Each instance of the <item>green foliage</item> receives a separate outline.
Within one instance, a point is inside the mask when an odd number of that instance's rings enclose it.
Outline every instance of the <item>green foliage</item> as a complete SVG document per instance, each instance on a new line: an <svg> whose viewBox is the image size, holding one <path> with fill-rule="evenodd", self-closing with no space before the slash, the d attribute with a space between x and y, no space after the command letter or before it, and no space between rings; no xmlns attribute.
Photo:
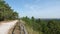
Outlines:
<svg viewBox="0 0 60 34"><path fill-rule="evenodd" d="M25 21L27 26L31 27L34 31L38 31L39 33L40 34L41 31L43 34L60 34L60 20L54 19L49 20L51 19L39 19L41 18L37 19L33 18L35 17L29 18L26 16L27 17L23 17L22 20Z"/></svg>
<svg viewBox="0 0 60 34"><path fill-rule="evenodd" d="M13 8L12 10L11 8L7 3L6 4L4 0L0 0L0 21L3 20L10 20L18 18L18 13L14 11L13 12Z"/></svg>

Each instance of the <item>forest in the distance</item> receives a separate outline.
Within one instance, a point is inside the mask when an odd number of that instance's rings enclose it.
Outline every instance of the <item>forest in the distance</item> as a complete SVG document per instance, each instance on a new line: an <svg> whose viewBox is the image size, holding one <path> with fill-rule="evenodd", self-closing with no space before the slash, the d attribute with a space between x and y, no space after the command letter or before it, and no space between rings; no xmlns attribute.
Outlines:
<svg viewBox="0 0 60 34"><path fill-rule="evenodd" d="M29 18L26 16L27 17L23 17L22 20L26 22L26 25L33 29L35 31L39 32L39 34L60 34L60 19L41 19L39 18L37 19L33 17Z"/></svg>

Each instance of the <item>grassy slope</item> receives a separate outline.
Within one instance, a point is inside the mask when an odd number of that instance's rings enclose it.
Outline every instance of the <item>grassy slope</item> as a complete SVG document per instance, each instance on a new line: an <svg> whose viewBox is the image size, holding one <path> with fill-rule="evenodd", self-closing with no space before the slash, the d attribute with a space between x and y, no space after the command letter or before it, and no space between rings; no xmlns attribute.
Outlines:
<svg viewBox="0 0 60 34"><path fill-rule="evenodd" d="M20 22L24 24L28 33L29 34L38 34L40 33L36 31L33 31L33 29L27 25L24 21L21 20ZM40 34L43 34L42 33L41 31Z"/></svg>
<svg viewBox="0 0 60 34"><path fill-rule="evenodd" d="M26 28L29 34L39 34L40 33L39 32L33 30L31 27L27 26L26 27ZM42 34L42 33L41 31L40 34Z"/></svg>

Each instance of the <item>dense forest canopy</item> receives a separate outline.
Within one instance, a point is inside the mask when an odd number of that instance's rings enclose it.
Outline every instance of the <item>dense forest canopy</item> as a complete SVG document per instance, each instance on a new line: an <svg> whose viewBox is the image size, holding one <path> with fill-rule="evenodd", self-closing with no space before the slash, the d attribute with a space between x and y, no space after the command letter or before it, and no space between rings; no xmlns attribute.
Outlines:
<svg viewBox="0 0 60 34"><path fill-rule="evenodd" d="M16 12L12 9L11 8L4 0L0 0L0 22L2 20L6 20L17 19L18 17L18 13Z"/></svg>

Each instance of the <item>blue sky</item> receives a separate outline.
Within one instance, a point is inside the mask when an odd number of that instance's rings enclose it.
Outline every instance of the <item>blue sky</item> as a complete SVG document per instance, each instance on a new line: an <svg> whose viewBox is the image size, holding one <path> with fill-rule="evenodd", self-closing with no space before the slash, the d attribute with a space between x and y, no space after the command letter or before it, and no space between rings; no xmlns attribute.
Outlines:
<svg viewBox="0 0 60 34"><path fill-rule="evenodd" d="M20 17L27 16L29 17L34 16L36 18L60 18L60 0L5 0L7 4L8 3L12 8L13 9L18 12Z"/></svg>

